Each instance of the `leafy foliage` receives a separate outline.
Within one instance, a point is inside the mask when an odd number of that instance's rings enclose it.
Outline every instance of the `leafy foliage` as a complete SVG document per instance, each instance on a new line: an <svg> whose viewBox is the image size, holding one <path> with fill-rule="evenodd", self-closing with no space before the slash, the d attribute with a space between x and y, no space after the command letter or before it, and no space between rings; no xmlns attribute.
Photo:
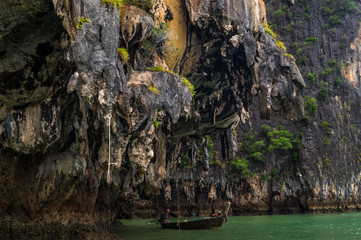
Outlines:
<svg viewBox="0 0 361 240"><path fill-rule="evenodd" d="M87 18L80 18L78 22L77 29L82 29L82 26L85 22L90 23L92 22Z"/></svg>
<svg viewBox="0 0 361 240"><path fill-rule="evenodd" d="M282 42L282 41L278 39L277 41L276 39L276 45L278 48L283 50L283 52L286 52L286 48L284 44L284 42Z"/></svg>
<svg viewBox="0 0 361 240"><path fill-rule="evenodd" d="M119 7L117 8L121 9L124 3L124 1L122 0L101 0L102 2L102 4L113 6L114 8Z"/></svg>
<svg viewBox="0 0 361 240"><path fill-rule="evenodd" d="M343 82L339 75L340 75L340 71L341 71L344 64L340 63L342 64L337 63L334 59L330 58L328 60L328 64L321 74L324 79L327 79L328 76L332 76L337 75L334 79L333 84L337 87L341 86L342 82ZM320 94L320 96L322 99L327 95L328 91L327 89L328 83L321 81L320 84L321 89ZM333 74L336 72L338 74Z"/></svg>
<svg viewBox="0 0 361 240"><path fill-rule="evenodd" d="M252 131L254 130L250 128L250 131L246 133L244 141L239 144L240 149L247 155L250 160L255 160L260 162L264 162L264 156L266 148L265 149L266 144L265 140L262 140L256 141L256 133Z"/></svg>
<svg viewBox="0 0 361 240"><path fill-rule="evenodd" d="M315 78L314 74L310 71L309 72L307 75L307 79L310 80L311 83L314 84L315 84Z"/></svg>
<svg viewBox="0 0 361 240"><path fill-rule="evenodd" d="M361 12L359 8L357 7L355 2L348 0L341 0L343 1L335 0L325 0L320 8L321 13L325 16L328 16L328 20L330 25L336 25L342 23L342 19L339 17L343 17L347 14L360 14Z"/></svg>
<svg viewBox="0 0 361 240"><path fill-rule="evenodd" d="M158 129L159 125L159 123L156 117L155 115L152 122L156 129Z"/></svg>
<svg viewBox="0 0 361 240"><path fill-rule="evenodd" d="M302 147L302 128L294 135L288 131L282 126L280 126L276 129L268 125L263 124L259 133L255 132L252 128L245 134L242 140L239 144L239 148L243 157L238 158L231 162L234 170L243 172L245 176L252 176L251 171L248 169L250 161L255 162L262 163L266 162L265 155L267 151L283 151L283 155L285 153L291 154L289 155L294 161L298 161L298 152ZM270 176L273 176L274 179L279 177L279 170L276 169L273 173L271 172ZM269 178L262 175L262 179L266 180Z"/></svg>
<svg viewBox="0 0 361 240"><path fill-rule="evenodd" d="M285 52L284 55L284 56L294 60L295 59L293 55L290 54Z"/></svg>
<svg viewBox="0 0 361 240"><path fill-rule="evenodd" d="M335 69L329 66L326 66L326 67L322 72L321 74L324 76L327 76L333 73L334 71L335 73Z"/></svg>
<svg viewBox="0 0 361 240"><path fill-rule="evenodd" d="M343 81L340 76L337 76L334 80L334 84L336 88L342 85Z"/></svg>
<svg viewBox="0 0 361 240"><path fill-rule="evenodd" d="M334 67L338 65L338 64L333 58L329 58L328 61L328 63L329 65Z"/></svg>
<svg viewBox="0 0 361 240"><path fill-rule="evenodd" d="M250 178L253 174L249 169L249 161L244 158L238 158L238 156L235 160L231 161L232 166L234 170L241 173L244 178Z"/></svg>
<svg viewBox="0 0 361 240"><path fill-rule="evenodd" d="M286 14L287 12L287 7L286 5L282 5L281 9L276 10L273 14L273 15L277 16L281 16Z"/></svg>
<svg viewBox="0 0 361 240"><path fill-rule="evenodd" d="M121 13L121 8L122 10L123 5L132 5L142 9L148 12L151 10L153 3L153 1L151 0L101 0L104 5L112 6L115 8L119 7L119 13Z"/></svg>
<svg viewBox="0 0 361 240"><path fill-rule="evenodd" d="M305 12L304 17L306 20L310 20L311 18L310 9L310 5L306 5L304 9Z"/></svg>
<svg viewBox="0 0 361 240"><path fill-rule="evenodd" d="M154 0L123 0L123 4L127 4L135 6L144 10L147 12L148 12L152 9L153 1Z"/></svg>
<svg viewBox="0 0 361 240"><path fill-rule="evenodd" d="M329 18L329 23L332 25L334 25L342 23L342 22L338 15L331 15Z"/></svg>
<svg viewBox="0 0 361 240"><path fill-rule="evenodd" d="M265 182L266 181L269 179L269 175L267 174L262 174L261 176L261 180Z"/></svg>
<svg viewBox="0 0 361 240"><path fill-rule="evenodd" d="M124 63L127 63L129 59L129 53L127 49L125 48L118 48L118 54Z"/></svg>
<svg viewBox="0 0 361 240"><path fill-rule="evenodd" d="M261 162L262 162L266 161L264 159L265 148L266 144L265 140L259 140L261 141L257 141L250 145L250 149L249 150L250 154L249 157L254 160Z"/></svg>
<svg viewBox="0 0 361 240"><path fill-rule="evenodd" d="M216 165L224 169L225 167L225 165L220 162L219 157L218 158L219 152L217 151L212 151L210 154L211 159L210 160L209 164L212 165Z"/></svg>
<svg viewBox="0 0 361 240"><path fill-rule="evenodd" d="M208 135L207 137L207 147L208 155L210 156L210 160L212 160L214 156L213 150L214 148L214 143L210 137Z"/></svg>
<svg viewBox="0 0 361 240"><path fill-rule="evenodd" d="M169 28L169 24L162 22L164 23L160 23L158 27L153 28L152 32L149 38L148 38L142 43L141 48L139 52L142 59L140 68L144 68L149 65L150 61L149 61L154 54L157 54L159 57L164 58L167 54L172 53L176 50L171 43L171 42L170 38L173 33L173 31Z"/></svg>
<svg viewBox="0 0 361 240"><path fill-rule="evenodd" d="M339 6L340 12L341 10L341 15L344 15L344 13L348 13L359 14L361 13L361 11L356 5L356 3L348 0L344 0L340 2Z"/></svg>
<svg viewBox="0 0 361 240"><path fill-rule="evenodd" d="M208 135L207 137L207 145L208 151L213 151L214 147L214 143L210 137Z"/></svg>
<svg viewBox="0 0 361 240"><path fill-rule="evenodd" d="M244 141L240 143L240 150L247 156L246 159L261 162L265 162L264 156L266 151L270 151L279 150L287 151L291 150L291 155L296 161L298 157L297 151L302 148L302 132L297 132L297 135L295 136L284 128L283 126L280 126L276 129L274 129L270 126L266 125L262 125L260 134L258 134L251 129L245 136Z"/></svg>
<svg viewBox="0 0 361 240"><path fill-rule="evenodd" d="M305 97L305 102L304 106L305 114L306 119L309 120L314 116L317 111L318 107L317 100L315 98Z"/></svg>
<svg viewBox="0 0 361 240"><path fill-rule="evenodd" d="M181 166L184 167L188 165L190 158L188 154L183 154L181 158Z"/></svg>
<svg viewBox="0 0 361 240"><path fill-rule="evenodd" d="M152 30L152 34L151 35L148 39L144 41L143 46L144 49L150 51L156 51L157 53L160 57L164 57L167 53L171 52L174 49L170 49L169 44L165 44L170 41L170 35L172 32L170 29L169 24L163 22L157 27Z"/></svg>
<svg viewBox="0 0 361 240"><path fill-rule="evenodd" d="M279 125L278 130L274 130L268 133L267 135L271 142L271 143L268 148L270 150L280 149L284 150L288 150L293 148L291 141L291 139L295 136L289 132L282 126L280 126Z"/></svg>
<svg viewBox="0 0 361 240"><path fill-rule="evenodd" d="M331 139L327 138L325 138L324 141L324 145L329 146L331 145Z"/></svg>
<svg viewBox="0 0 361 240"><path fill-rule="evenodd" d="M273 179L275 180L279 180L280 178L280 171L277 169L273 169L270 174Z"/></svg>
<svg viewBox="0 0 361 240"><path fill-rule="evenodd" d="M290 23L292 24L288 24L285 28L284 26L284 29L289 32L293 31L294 27L294 24Z"/></svg>
<svg viewBox="0 0 361 240"><path fill-rule="evenodd" d="M147 88L155 94L158 95L160 95L160 92L158 88L153 85L151 85Z"/></svg>
<svg viewBox="0 0 361 240"><path fill-rule="evenodd" d="M323 81L320 81L320 87L321 89L319 93L319 97L322 99L326 99L325 98L328 93L328 88L327 90L328 83Z"/></svg>
<svg viewBox="0 0 361 240"><path fill-rule="evenodd" d="M279 38L277 37L279 36L275 33L273 31L269 25L267 23L263 22L264 30L265 28L266 33L270 35L275 39Z"/></svg>
<svg viewBox="0 0 361 240"><path fill-rule="evenodd" d="M327 134L330 134L332 132L332 128L330 123L326 121L322 122L322 127L323 131Z"/></svg>
<svg viewBox="0 0 361 240"><path fill-rule="evenodd" d="M284 54L285 54L287 50L284 44L285 43L281 41L278 35L274 32L273 31L269 25L267 23L263 22L263 25L266 33L270 35L274 38L276 42L276 46L281 50L283 50ZM291 55L286 55L289 56Z"/></svg>
<svg viewBox="0 0 361 240"><path fill-rule="evenodd" d="M308 46L315 44L318 40L318 38L316 37L307 37L306 39L305 37L304 44Z"/></svg>
<svg viewBox="0 0 361 240"><path fill-rule="evenodd" d="M296 55L295 53L296 58L296 62L298 66L300 66L304 64L305 62L309 60L307 56L304 53L304 52L303 48L298 48L296 51Z"/></svg>
<svg viewBox="0 0 361 240"><path fill-rule="evenodd" d="M323 159L323 164L326 168L327 167L331 166L332 162L333 161L329 158L328 154L326 154L324 160Z"/></svg>
<svg viewBox="0 0 361 240"><path fill-rule="evenodd" d="M191 93L193 99L193 97L194 97L196 93L194 85L186 78L184 77L182 77L182 83L186 85Z"/></svg>
<svg viewBox="0 0 361 240"><path fill-rule="evenodd" d="M265 161L264 158L264 154L261 152L253 152L255 153L251 153L249 156L250 158L260 162L264 162Z"/></svg>
<svg viewBox="0 0 361 240"><path fill-rule="evenodd" d="M147 70L155 72L167 72L167 70L160 66L155 66L157 67L150 67L146 68Z"/></svg>

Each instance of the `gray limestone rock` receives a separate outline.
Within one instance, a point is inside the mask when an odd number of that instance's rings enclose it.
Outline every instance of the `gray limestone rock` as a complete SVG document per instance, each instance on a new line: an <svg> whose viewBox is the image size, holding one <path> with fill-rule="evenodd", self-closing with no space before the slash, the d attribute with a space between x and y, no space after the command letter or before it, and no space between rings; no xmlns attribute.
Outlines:
<svg viewBox="0 0 361 240"><path fill-rule="evenodd" d="M208 214L211 208L221 208L228 199L233 202L233 214L254 213L286 213L316 211L327 208L340 209L342 205L355 209L359 208L360 150L360 91L359 87L360 47L357 18L351 13L346 13L340 24L333 27L334 31L322 29L329 19L319 14L321 1L311 0L314 8L309 11L321 24L315 24L313 20L289 18L305 8L300 2L288 1L287 15L277 18L272 13L267 16L280 27L275 29L295 58L287 54L277 46L277 40L265 31L266 9L264 1L250 0L187 0L180 7L171 2L166 7L163 0L148 12L129 4L119 9L96 0L11 1L5 0L0 3L0 151L1 187L0 212L2 216L29 222L34 220L68 222L76 219L80 222L108 224L117 217L153 216L157 205L175 207L178 193L185 209L192 211L195 205L201 214ZM174 74L166 71L155 72L144 70L144 66L166 66L167 59L152 52L147 59L142 58L141 45L151 34L153 29L166 19L176 21L178 7L184 8L186 29L185 49L175 69L180 71ZM292 149L269 149L270 140L263 125L275 130L281 125L296 137L291 140ZM317 98L318 108L311 118L305 119L304 96ZM262 155L258 160L250 153L252 134L263 149L256 151ZM118 56L119 47L127 48L131 59L128 64ZM194 84L196 94L192 100L190 88L178 73ZM326 96L320 96L321 80L328 83ZM326 78L322 72L328 64L336 70ZM237 160L249 169L249 178L245 178L245 169L237 170ZM318 37L313 46L303 43L308 36ZM282 8L279 1L269 1L270 9ZM316 83L312 83L305 78L312 71L316 77ZM295 40L303 54L290 46ZM348 25L353 32L344 32L341 27ZM89 19L77 28L80 19ZM337 77L343 80L340 87L336 81ZM285 31L290 25L295 31Z"/></svg>

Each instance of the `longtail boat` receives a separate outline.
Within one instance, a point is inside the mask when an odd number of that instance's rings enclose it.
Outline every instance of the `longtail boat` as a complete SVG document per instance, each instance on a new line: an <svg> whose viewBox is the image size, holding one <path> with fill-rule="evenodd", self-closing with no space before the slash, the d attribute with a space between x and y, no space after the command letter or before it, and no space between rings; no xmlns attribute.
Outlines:
<svg viewBox="0 0 361 240"><path fill-rule="evenodd" d="M203 219L192 221L186 221L170 222L160 223L163 228L182 229L202 229L219 228L221 227L226 217L226 215L222 215L224 216L216 217L211 217Z"/></svg>
<svg viewBox="0 0 361 240"><path fill-rule="evenodd" d="M185 229L203 229L220 228L226 218L226 222L227 220L227 215L229 210L230 204L228 201L227 205L226 210L222 216L212 217L205 217L207 218L191 221L184 221L170 222L164 221L166 222L160 222L160 223L163 228L180 229L178 230Z"/></svg>

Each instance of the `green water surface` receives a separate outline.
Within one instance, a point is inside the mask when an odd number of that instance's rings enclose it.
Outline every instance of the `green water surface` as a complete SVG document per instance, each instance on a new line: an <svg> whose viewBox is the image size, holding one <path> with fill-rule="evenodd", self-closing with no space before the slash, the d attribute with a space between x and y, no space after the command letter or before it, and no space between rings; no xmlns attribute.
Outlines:
<svg viewBox="0 0 361 240"><path fill-rule="evenodd" d="M219 240L238 239L278 239L276 240L291 239L335 239L346 240L361 239L361 213L342 213L338 214L318 214L296 215L280 215L228 217L228 224L223 224L222 228L207 230L183 230L163 229L155 224L147 224L148 220L123 220L124 227L118 229L117 232L122 239L129 240L161 240L166 239L172 240L189 239L204 240L215 239Z"/></svg>

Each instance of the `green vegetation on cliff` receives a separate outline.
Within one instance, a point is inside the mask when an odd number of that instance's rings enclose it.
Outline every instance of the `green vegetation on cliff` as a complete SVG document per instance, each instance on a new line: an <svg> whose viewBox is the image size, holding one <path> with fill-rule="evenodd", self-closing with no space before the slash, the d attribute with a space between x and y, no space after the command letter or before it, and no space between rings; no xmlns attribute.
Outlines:
<svg viewBox="0 0 361 240"><path fill-rule="evenodd" d="M273 14L273 15L277 16L281 16L286 14L287 12L287 7L286 5L282 5L281 9L276 10Z"/></svg>
<svg viewBox="0 0 361 240"><path fill-rule="evenodd" d="M287 53L287 50L283 41L281 41L280 37L276 34L266 22L263 22L263 25L266 33L273 37L275 39L277 48L278 48L283 51L284 55L288 57L293 57L293 56Z"/></svg>
<svg viewBox="0 0 361 240"><path fill-rule="evenodd" d="M113 6L114 8L118 7L120 10L122 6L123 6L124 2L124 0L101 0L102 2L102 4Z"/></svg>
<svg viewBox="0 0 361 240"><path fill-rule="evenodd" d="M317 111L318 107L317 100L315 98L311 97L305 97L305 105L304 103L305 117L308 121L309 120L314 116Z"/></svg>
<svg viewBox="0 0 361 240"><path fill-rule="evenodd" d="M235 160L231 161L233 169L237 172L240 172L242 176L242 177L246 178L250 178L253 174L249 169L249 163L247 159L243 158L241 158L237 157Z"/></svg>
<svg viewBox="0 0 361 240"><path fill-rule="evenodd" d="M302 146L302 135L301 131L297 132L296 136L289 132L281 125L277 127L277 129L267 125L262 125L260 133L258 133L251 129L246 133L244 138L239 144L240 150L243 156L246 160L252 160L257 162L261 162L265 163L265 157L268 152L277 151L285 151L289 153L293 160L297 160L298 156L298 152Z"/></svg>
<svg viewBox="0 0 361 240"><path fill-rule="evenodd" d="M317 37L307 37L306 39L305 37L304 44L309 46L314 44L317 43L318 39Z"/></svg>
<svg viewBox="0 0 361 240"><path fill-rule="evenodd" d="M343 82L343 81L340 76L336 76L333 83L334 83L334 84L336 88L341 86Z"/></svg>
<svg viewBox="0 0 361 240"><path fill-rule="evenodd" d="M154 116L152 122L155 128L158 129L159 127L159 123L156 116Z"/></svg>
<svg viewBox="0 0 361 240"><path fill-rule="evenodd" d="M320 99L325 99L326 95L328 94L328 90L327 88L329 84L327 82L321 81L319 82L320 88L319 95Z"/></svg>
<svg viewBox="0 0 361 240"><path fill-rule="evenodd" d="M192 97L192 99L195 95L196 94L194 85L185 77L182 77L182 83L186 85L191 93Z"/></svg>
<svg viewBox="0 0 361 240"><path fill-rule="evenodd" d="M265 145L266 145L265 140L261 140L257 141L256 137L259 135L251 129L245 134L245 137L243 141L239 143L239 147L242 152L245 153L248 158L261 162L264 162L264 155L266 150Z"/></svg>
<svg viewBox="0 0 361 240"><path fill-rule="evenodd" d="M326 121L325 121L323 122L322 123L322 129L326 134L330 134L332 132L332 128L330 123Z"/></svg>
<svg viewBox="0 0 361 240"><path fill-rule="evenodd" d="M155 66L157 67L150 67L146 68L147 70L155 72L168 72L164 67L160 66Z"/></svg>
<svg viewBox="0 0 361 240"><path fill-rule="evenodd" d="M279 125L278 130L269 131L267 134L267 135L270 140L270 144L268 148L270 151L278 149L284 150L288 150L293 148L291 141L291 140L293 137L293 135L289 132L282 126L280 126Z"/></svg>
<svg viewBox="0 0 361 240"><path fill-rule="evenodd" d="M77 29L82 29L82 26L85 22L90 23L92 22L87 18L80 18L78 22Z"/></svg>
<svg viewBox="0 0 361 240"><path fill-rule="evenodd" d="M325 16L324 17L328 18L328 24L332 26L337 25L343 23L344 18L346 14L354 14L359 15L361 12L359 8L357 7L355 2L348 0L324 0L322 5L320 8L321 13Z"/></svg>
<svg viewBox="0 0 361 240"><path fill-rule="evenodd" d="M151 36L146 40L144 42L142 46L145 50L151 51L155 51L160 57L165 57L165 55L169 53L174 51L174 50L171 44L169 44L170 40L170 35L172 34L172 30L170 28L168 23L164 22L160 23L158 27L155 27L152 31Z"/></svg>
<svg viewBox="0 0 361 240"><path fill-rule="evenodd" d="M314 75L310 70L309 73L307 75L307 79L313 84L315 84L315 81L316 79Z"/></svg>
<svg viewBox="0 0 361 240"><path fill-rule="evenodd" d="M120 58L121 58L124 63L127 63L130 57L127 49L125 48L118 48L118 54Z"/></svg>
<svg viewBox="0 0 361 240"><path fill-rule="evenodd" d="M305 55L304 50L302 47L298 47L300 48L297 48L295 56L296 58L296 62L299 67L302 65L303 65L309 60L307 56Z"/></svg>
<svg viewBox="0 0 361 240"><path fill-rule="evenodd" d="M119 7L119 14L121 14L121 10L124 5L132 5L142 9L149 13L153 5L153 1L151 0L101 0L102 4L112 6L115 8Z"/></svg>
<svg viewBox="0 0 361 240"><path fill-rule="evenodd" d="M148 88L148 89L156 95L160 95L160 92L158 88L151 84Z"/></svg>

